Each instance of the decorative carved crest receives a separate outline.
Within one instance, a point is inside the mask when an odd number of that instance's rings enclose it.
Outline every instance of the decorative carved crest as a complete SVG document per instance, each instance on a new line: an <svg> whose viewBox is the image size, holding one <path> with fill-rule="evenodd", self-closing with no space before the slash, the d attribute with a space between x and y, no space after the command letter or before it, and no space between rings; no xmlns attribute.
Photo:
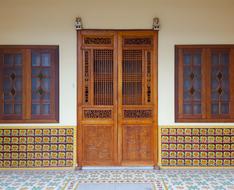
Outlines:
<svg viewBox="0 0 234 190"><path fill-rule="evenodd" d="M83 28L82 21L81 17L77 17L75 22L75 26L76 30L81 30Z"/></svg>
<svg viewBox="0 0 234 190"><path fill-rule="evenodd" d="M159 30L160 28L159 18L155 17L154 19L153 17L153 30Z"/></svg>

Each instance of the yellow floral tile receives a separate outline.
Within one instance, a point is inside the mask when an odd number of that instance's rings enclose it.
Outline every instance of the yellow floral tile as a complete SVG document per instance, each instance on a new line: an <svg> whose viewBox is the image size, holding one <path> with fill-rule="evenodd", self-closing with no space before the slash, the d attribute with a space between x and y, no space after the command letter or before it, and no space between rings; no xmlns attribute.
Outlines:
<svg viewBox="0 0 234 190"><path fill-rule="evenodd" d="M27 146L25 145L19 145L19 151L26 151Z"/></svg>
<svg viewBox="0 0 234 190"><path fill-rule="evenodd" d="M188 159L185 159L185 165L189 166L192 165L192 160Z"/></svg>
<svg viewBox="0 0 234 190"><path fill-rule="evenodd" d="M58 147L58 145L57 144L53 144L52 146L51 144L51 151L57 151Z"/></svg>
<svg viewBox="0 0 234 190"><path fill-rule="evenodd" d="M10 152L11 150L11 146L9 145L4 145L4 146L3 150L7 152Z"/></svg>
<svg viewBox="0 0 234 190"><path fill-rule="evenodd" d="M19 143L22 144L26 144L27 140L27 138L25 137L20 137L19 139Z"/></svg>
<svg viewBox="0 0 234 190"><path fill-rule="evenodd" d="M51 129L51 135L57 135L58 134L58 130L56 129Z"/></svg>
<svg viewBox="0 0 234 190"><path fill-rule="evenodd" d="M34 136L34 134L35 130L33 129L28 129L27 131L27 135L30 136Z"/></svg>
<svg viewBox="0 0 234 190"><path fill-rule="evenodd" d="M207 150L207 144L200 144L200 150Z"/></svg>
<svg viewBox="0 0 234 190"><path fill-rule="evenodd" d="M231 130L229 129L223 129L223 134L226 135L230 135L231 134Z"/></svg>
<svg viewBox="0 0 234 190"><path fill-rule="evenodd" d="M200 158L206 158L207 156L207 152L200 152Z"/></svg>
<svg viewBox="0 0 234 190"><path fill-rule="evenodd" d="M50 142L50 138L48 137L43 137L43 143L49 143Z"/></svg>
<svg viewBox="0 0 234 190"><path fill-rule="evenodd" d="M4 159L10 159L11 158L11 154L9 153L4 153Z"/></svg>
<svg viewBox="0 0 234 190"><path fill-rule="evenodd" d="M211 158L215 158L215 152L208 152L208 157Z"/></svg>
<svg viewBox="0 0 234 190"><path fill-rule="evenodd" d="M177 141L177 137L175 136L171 136L167 138L169 138L168 142L169 141L171 143L176 143Z"/></svg>
<svg viewBox="0 0 234 190"><path fill-rule="evenodd" d="M215 129L208 129L208 135L214 135L215 133Z"/></svg>
<svg viewBox="0 0 234 190"><path fill-rule="evenodd" d="M73 143L73 137L66 137L66 142L69 143Z"/></svg>
<svg viewBox="0 0 234 190"><path fill-rule="evenodd" d="M172 135L176 135L177 134L177 130L173 128L170 128L169 130L169 134Z"/></svg>
<svg viewBox="0 0 234 190"><path fill-rule="evenodd" d="M185 130L184 134L187 135L191 135L192 133L192 129L185 129Z"/></svg>
<svg viewBox="0 0 234 190"><path fill-rule="evenodd" d="M184 142L184 136L177 136L177 142L182 143Z"/></svg>
<svg viewBox="0 0 234 190"><path fill-rule="evenodd" d="M177 158L184 158L184 152L180 151L178 152L177 153Z"/></svg>
<svg viewBox="0 0 234 190"><path fill-rule="evenodd" d="M204 166L208 165L207 164L207 160L205 159L201 159L200 164Z"/></svg>
<svg viewBox="0 0 234 190"><path fill-rule="evenodd" d="M67 144L66 146L66 150L69 151L73 151L73 145L71 144Z"/></svg>
<svg viewBox="0 0 234 190"><path fill-rule="evenodd" d="M35 145L35 150L38 151L42 151L42 145Z"/></svg>
<svg viewBox="0 0 234 190"><path fill-rule="evenodd" d="M222 135L223 133L223 129L216 129L215 131L216 135Z"/></svg>
<svg viewBox="0 0 234 190"><path fill-rule="evenodd" d="M183 135L184 133L184 129L177 129L177 135Z"/></svg>
<svg viewBox="0 0 234 190"><path fill-rule="evenodd" d="M46 135L50 135L50 130L48 129L43 129L43 135L48 136Z"/></svg>
<svg viewBox="0 0 234 190"><path fill-rule="evenodd" d="M170 165L176 165L177 164L176 159L170 159Z"/></svg>
<svg viewBox="0 0 234 190"><path fill-rule="evenodd" d="M164 128L162 129L161 130L161 134L164 135L168 135L169 129L165 128Z"/></svg>
<svg viewBox="0 0 234 190"><path fill-rule="evenodd" d="M192 152L185 152L185 158L191 158L192 156Z"/></svg>
<svg viewBox="0 0 234 190"><path fill-rule="evenodd" d="M35 132L35 136L41 136L42 135L42 131L44 130L40 129L36 129Z"/></svg>
<svg viewBox="0 0 234 190"><path fill-rule="evenodd" d="M207 141L208 141L206 136L201 136L200 139L200 143L207 143Z"/></svg>
<svg viewBox="0 0 234 190"><path fill-rule="evenodd" d="M222 166L223 162L221 159L217 159L216 162L217 167L218 166Z"/></svg>
<svg viewBox="0 0 234 190"><path fill-rule="evenodd" d="M183 144L177 144L177 150L184 150L185 145Z"/></svg>
<svg viewBox="0 0 234 190"><path fill-rule="evenodd" d="M229 136L224 136L223 139L223 143L230 143L231 141L231 137Z"/></svg>
<svg viewBox="0 0 234 190"><path fill-rule="evenodd" d="M59 143L64 143L66 141L66 137L59 137Z"/></svg>
<svg viewBox="0 0 234 190"><path fill-rule="evenodd" d="M58 150L61 151L65 151L66 147L64 144L59 144Z"/></svg>
<svg viewBox="0 0 234 190"><path fill-rule="evenodd" d="M13 129L12 132L12 136L18 136L19 134L19 130L17 129Z"/></svg>
<svg viewBox="0 0 234 190"><path fill-rule="evenodd" d="M11 139L11 143L14 144L18 144L19 142L19 138L17 137L12 137Z"/></svg>
<svg viewBox="0 0 234 190"><path fill-rule="evenodd" d="M185 143L191 143L192 141L192 140L191 136L186 136L185 139Z"/></svg>
<svg viewBox="0 0 234 190"><path fill-rule="evenodd" d="M7 130L4 130L3 134L4 132L4 136L10 136L11 134L11 130L5 129Z"/></svg>
<svg viewBox="0 0 234 190"><path fill-rule="evenodd" d="M68 159L72 159L73 157L73 152L66 152L66 158Z"/></svg>
<svg viewBox="0 0 234 190"><path fill-rule="evenodd" d="M168 150L169 149L169 145L167 144L162 144L161 148L163 149L161 150Z"/></svg>
<svg viewBox="0 0 234 190"><path fill-rule="evenodd" d="M216 163L214 159L209 159L208 161L208 165L211 166L215 166Z"/></svg>
<svg viewBox="0 0 234 190"><path fill-rule="evenodd" d="M56 152L52 152L51 155L52 160L53 159L57 159L58 155L58 153Z"/></svg>
<svg viewBox="0 0 234 190"><path fill-rule="evenodd" d="M183 165L184 165L184 160L182 159L178 159L177 161L177 165L180 165L178 166Z"/></svg>
<svg viewBox="0 0 234 190"><path fill-rule="evenodd" d="M64 129L59 129L59 135L65 135L66 134L66 130Z"/></svg>
<svg viewBox="0 0 234 190"><path fill-rule="evenodd" d="M162 151L161 155L163 159L164 158L169 156L169 153L166 151Z"/></svg>
<svg viewBox="0 0 234 190"><path fill-rule="evenodd" d="M216 143L222 143L223 139L221 136L217 136L216 139Z"/></svg>
<svg viewBox="0 0 234 190"><path fill-rule="evenodd" d="M191 150L192 149L192 145L190 144L185 144L185 152L187 150Z"/></svg>
<svg viewBox="0 0 234 190"><path fill-rule="evenodd" d="M57 143L58 142L58 138L56 137L51 137L51 143Z"/></svg>
<svg viewBox="0 0 234 190"><path fill-rule="evenodd" d="M173 152L170 152L170 158L176 158L176 154L177 155L175 151L171 151Z"/></svg>
<svg viewBox="0 0 234 190"><path fill-rule="evenodd" d="M162 159L162 165L169 165L169 160L167 159Z"/></svg>
<svg viewBox="0 0 234 190"><path fill-rule="evenodd" d="M19 136L26 136L27 134L27 130L25 129L20 129L19 132Z"/></svg>
<svg viewBox="0 0 234 190"><path fill-rule="evenodd" d="M66 155L65 152L59 152L58 154L58 158L61 159L65 159Z"/></svg>
<svg viewBox="0 0 234 190"><path fill-rule="evenodd" d="M73 129L66 129L66 134L69 135L73 135Z"/></svg>
<svg viewBox="0 0 234 190"><path fill-rule="evenodd" d="M207 135L207 129L200 129L200 135Z"/></svg>

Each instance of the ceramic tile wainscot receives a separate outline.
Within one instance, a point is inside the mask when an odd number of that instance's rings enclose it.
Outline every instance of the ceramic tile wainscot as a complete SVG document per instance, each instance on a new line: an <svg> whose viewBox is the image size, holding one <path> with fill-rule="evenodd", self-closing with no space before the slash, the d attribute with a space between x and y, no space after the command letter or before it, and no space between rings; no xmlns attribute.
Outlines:
<svg viewBox="0 0 234 190"><path fill-rule="evenodd" d="M160 161L159 165L162 167L226 167L234 167L234 127L214 127L210 126L206 127L182 127L172 126L168 127L164 126L160 128L159 133L160 145L159 150L161 154L159 159Z"/></svg>
<svg viewBox="0 0 234 190"><path fill-rule="evenodd" d="M74 167L75 163L75 143L76 132L75 127L52 127L50 126L46 127L41 127L1 127L0 132L0 168L8 169L21 168L61 168L70 168Z"/></svg>

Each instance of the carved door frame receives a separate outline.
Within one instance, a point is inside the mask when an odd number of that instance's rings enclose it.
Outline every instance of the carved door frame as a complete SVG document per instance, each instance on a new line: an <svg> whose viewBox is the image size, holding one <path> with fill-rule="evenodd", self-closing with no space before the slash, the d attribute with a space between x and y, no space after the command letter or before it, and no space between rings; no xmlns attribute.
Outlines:
<svg viewBox="0 0 234 190"><path fill-rule="evenodd" d="M150 30L85 30L77 31L77 53L78 57L77 62L77 101L77 126L78 130L77 139L77 163L79 167L86 166L105 166L109 165L114 166L119 166L123 165L132 166L150 166L156 166L158 161L158 147L157 143L158 133L158 122L157 118L158 113L157 82L157 69L158 47L158 31ZM84 46L85 41L82 35L92 36L99 35L112 38L113 56L113 78L114 82L113 93L113 107L110 107L112 120L101 121L101 120L92 121L90 120L87 125L83 118L84 114L84 107L82 107L84 95L83 90L83 60L84 54L82 53L82 49L89 49L88 45ZM137 37L152 36L152 43L143 45L141 49L147 50L151 51L152 75L150 83L151 87L152 99L151 103L152 105L151 120L143 119L123 119L122 91L122 63L123 37L127 36L132 37ZM113 160L104 162L104 163L96 161L84 162L84 136L84 126L93 125L98 122L100 124L109 125L113 125L113 146ZM140 127L147 127L152 124L152 137L150 141L152 154L152 160L148 161L136 162L127 160L123 161L123 140L124 130L123 125L128 125L128 128L137 124ZM149 106L145 105L146 106L132 106L139 109L149 111ZM110 48L107 44L109 42L104 43L103 47ZM104 109L108 106L99 106L98 109ZM90 41L86 43L100 43L98 42ZM95 127L91 130L98 130ZM92 94L89 98L93 98ZM91 63L94 60L90 60ZM94 76L90 76L91 79ZM145 84L142 86L146 87Z"/></svg>

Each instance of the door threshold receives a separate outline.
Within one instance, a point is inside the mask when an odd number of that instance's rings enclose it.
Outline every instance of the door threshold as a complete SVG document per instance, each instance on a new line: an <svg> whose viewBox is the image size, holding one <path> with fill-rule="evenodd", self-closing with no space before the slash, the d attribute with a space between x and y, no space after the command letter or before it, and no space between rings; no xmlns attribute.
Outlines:
<svg viewBox="0 0 234 190"><path fill-rule="evenodd" d="M128 166L130 167L122 166L106 166L98 167L94 166L96 167L92 166L85 166L81 168L83 169L81 170L152 170L155 168L152 166L144 166L146 167L140 166Z"/></svg>

